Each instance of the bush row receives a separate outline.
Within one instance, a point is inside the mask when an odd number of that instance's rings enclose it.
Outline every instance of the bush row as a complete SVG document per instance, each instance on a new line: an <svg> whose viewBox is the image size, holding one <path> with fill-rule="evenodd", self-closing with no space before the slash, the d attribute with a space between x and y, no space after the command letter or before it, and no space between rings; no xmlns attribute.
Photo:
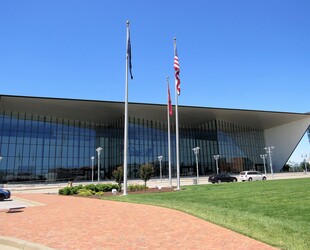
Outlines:
<svg viewBox="0 0 310 250"><path fill-rule="evenodd" d="M67 187L60 189L59 189L58 193L61 195L71 195L80 194L79 191L80 190L84 190L80 192L82 193L95 194L100 194L106 192L112 191L112 189L117 189L118 187L118 185L116 184L112 184L109 183L105 184L91 184L83 186L84 185L80 185L72 187Z"/></svg>

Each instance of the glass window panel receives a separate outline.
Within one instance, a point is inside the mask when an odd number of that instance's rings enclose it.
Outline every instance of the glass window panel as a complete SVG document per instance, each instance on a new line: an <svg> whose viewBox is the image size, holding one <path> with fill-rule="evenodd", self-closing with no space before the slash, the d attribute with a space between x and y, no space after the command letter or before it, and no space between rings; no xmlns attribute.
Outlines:
<svg viewBox="0 0 310 250"><path fill-rule="evenodd" d="M11 144L15 144L16 142L16 137L11 133L9 140L10 145Z"/></svg>
<svg viewBox="0 0 310 250"><path fill-rule="evenodd" d="M11 156L15 156L15 148L16 150L15 144L9 144L9 148L8 155Z"/></svg>
<svg viewBox="0 0 310 250"><path fill-rule="evenodd" d="M9 143L9 137L5 135L3 136L2 137L2 143Z"/></svg>
<svg viewBox="0 0 310 250"><path fill-rule="evenodd" d="M1 155L4 156L8 155L8 144L4 143L2 143L1 146Z"/></svg>

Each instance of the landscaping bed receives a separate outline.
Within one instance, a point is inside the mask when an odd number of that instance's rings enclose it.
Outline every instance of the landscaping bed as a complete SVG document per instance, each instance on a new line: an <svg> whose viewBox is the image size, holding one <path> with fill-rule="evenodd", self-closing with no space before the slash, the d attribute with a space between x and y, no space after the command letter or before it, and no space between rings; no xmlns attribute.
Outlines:
<svg viewBox="0 0 310 250"><path fill-rule="evenodd" d="M162 187L161 189L157 188L148 188L144 190L134 191L129 191L126 193L131 194L143 194L156 193L171 192L175 191L174 189L176 188L172 187ZM118 194L114 194L111 192L105 192L104 195L105 196L119 195L123 195L123 191L121 192L116 193Z"/></svg>
<svg viewBox="0 0 310 250"><path fill-rule="evenodd" d="M60 189L58 193L61 195L71 195L89 197L95 198L99 198L105 196L116 196L123 195L123 190L119 192L117 190L121 189L120 188L117 184L89 184L91 185L86 185L70 186ZM174 191L174 187L159 187L149 188L139 184L132 184L127 186L127 194L160 193L166 192L170 192Z"/></svg>

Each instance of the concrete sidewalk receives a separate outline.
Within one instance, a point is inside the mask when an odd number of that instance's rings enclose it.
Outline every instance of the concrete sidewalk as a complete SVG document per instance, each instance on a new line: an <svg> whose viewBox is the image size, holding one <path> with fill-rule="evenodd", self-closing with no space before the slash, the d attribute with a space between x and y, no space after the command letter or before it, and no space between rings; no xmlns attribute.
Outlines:
<svg viewBox="0 0 310 250"><path fill-rule="evenodd" d="M54 249L45 246L27 241L22 240L15 238L3 236L0 236L0 249L3 250L52 250Z"/></svg>

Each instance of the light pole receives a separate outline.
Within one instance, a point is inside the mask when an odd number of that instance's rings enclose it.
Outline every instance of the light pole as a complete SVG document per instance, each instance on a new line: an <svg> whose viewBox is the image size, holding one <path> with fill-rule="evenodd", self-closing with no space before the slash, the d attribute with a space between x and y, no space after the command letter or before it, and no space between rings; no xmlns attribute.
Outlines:
<svg viewBox="0 0 310 250"><path fill-rule="evenodd" d="M199 176L198 161L198 156L200 148L201 147L196 146L198 147L196 147L192 149L194 152L196 160L196 164L197 178L197 184L199 184Z"/></svg>
<svg viewBox="0 0 310 250"><path fill-rule="evenodd" d="M267 156L267 154L262 154L259 156L263 159L264 171L264 172L266 176L266 161L265 160Z"/></svg>
<svg viewBox="0 0 310 250"><path fill-rule="evenodd" d="M162 164L161 164L163 156L158 156L158 158L160 165L160 181L162 181Z"/></svg>
<svg viewBox="0 0 310 250"><path fill-rule="evenodd" d="M219 173L218 161L220 157L220 155L214 155L214 158L216 162L216 166L217 174Z"/></svg>
<svg viewBox="0 0 310 250"><path fill-rule="evenodd" d="M100 180L100 154L102 150L101 146L100 148L99 146L96 150L98 155L98 184Z"/></svg>
<svg viewBox="0 0 310 250"><path fill-rule="evenodd" d="M306 165L307 161L306 163L307 154L302 155L300 156L304 158L305 168L305 173L307 176L307 163Z"/></svg>
<svg viewBox="0 0 310 250"><path fill-rule="evenodd" d="M269 155L269 159L270 169L272 175L272 179L274 179L273 168L272 163L272 159L271 154L272 156L272 151L274 148L274 146L270 146L263 148L265 149L267 154Z"/></svg>
<svg viewBox="0 0 310 250"><path fill-rule="evenodd" d="M92 182L93 184L94 172L94 161L95 157L93 156L91 157L92 167Z"/></svg>

